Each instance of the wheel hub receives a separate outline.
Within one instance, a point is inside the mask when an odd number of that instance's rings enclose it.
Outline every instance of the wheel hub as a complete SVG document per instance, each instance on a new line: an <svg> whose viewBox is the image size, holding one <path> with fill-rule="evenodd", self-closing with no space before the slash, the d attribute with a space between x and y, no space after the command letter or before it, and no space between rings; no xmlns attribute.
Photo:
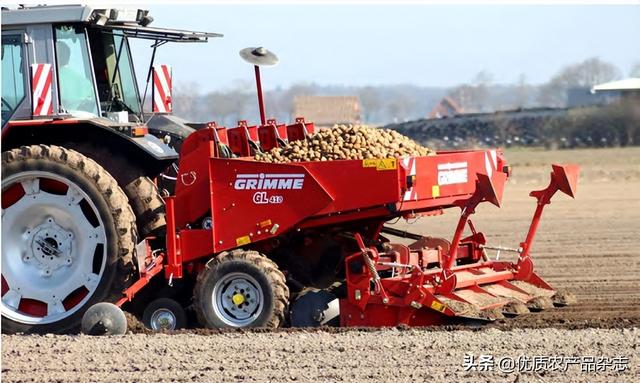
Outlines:
<svg viewBox="0 0 640 383"><path fill-rule="evenodd" d="M213 306L215 311L218 315L226 324L236 327L240 327L248 325L258 317L263 308L263 293L257 281L249 275L244 273L231 273L218 280L214 288L213 295Z"/></svg>
<svg viewBox="0 0 640 383"><path fill-rule="evenodd" d="M237 293L233 295L232 300L235 305L239 307L241 305L245 302L245 298L243 294Z"/></svg>
<svg viewBox="0 0 640 383"><path fill-rule="evenodd" d="M225 303L222 304L229 310L233 311L236 318L245 318L251 315L253 310L257 307L256 299L258 295L257 288L246 279L239 278L231 281L227 290L233 293L225 296Z"/></svg>
<svg viewBox="0 0 640 383"><path fill-rule="evenodd" d="M106 227L94 202L78 184L57 174L41 171L24 171L2 179L2 198L14 196L14 200L2 207L2 295L0 305L2 316L23 324L47 324L69 317L86 303L97 288L104 272L107 258Z"/></svg>
<svg viewBox="0 0 640 383"><path fill-rule="evenodd" d="M164 309L157 309L152 315L150 321L151 328L154 330L172 330L176 328L177 320L175 316L170 310Z"/></svg>
<svg viewBox="0 0 640 383"><path fill-rule="evenodd" d="M25 234L27 238L27 244L25 253L23 256L23 261L33 265L42 271L41 276L45 277L49 277L51 273L63 266L71 265L73 261L72 256L72 251L73 233L66 230L56 223L52 217L47 217L43 222L32 229L27 229Z"/></svg>

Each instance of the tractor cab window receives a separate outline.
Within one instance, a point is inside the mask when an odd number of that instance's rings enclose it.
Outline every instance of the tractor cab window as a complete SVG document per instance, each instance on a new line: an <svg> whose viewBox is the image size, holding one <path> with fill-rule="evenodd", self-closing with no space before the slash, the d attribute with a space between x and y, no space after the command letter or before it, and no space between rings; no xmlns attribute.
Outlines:
<svg viewBox="0 0 640 383"><path fill-rule="evenodd" d="M19 34L5 34L3 30L2 41L2 49L1 70L2 78L1 119L2 127L6 123L13 114L26 96L25 88L25 83L26 85L23 61L23 53L21 37Z"/></svg>
<svg viewBox="0 0 640 383"><path fill-rule="evenodd" d="M123 36L121 31L115 30L111 31L95 30L89 30L89 34L92 56L96 73L96 80L101 109L105 114L109 112L126 111L133 115L138 115L141 111L139 95L127 38Z"/></svg>
<svg viewBox="0 0 640 383"><path fill-rule="evenodd" d="M90 114L99 115L88 49L86 38L83 29L70 26L59 26L55 28L57 68L61 106L66 112L75 115Z"/></svg>

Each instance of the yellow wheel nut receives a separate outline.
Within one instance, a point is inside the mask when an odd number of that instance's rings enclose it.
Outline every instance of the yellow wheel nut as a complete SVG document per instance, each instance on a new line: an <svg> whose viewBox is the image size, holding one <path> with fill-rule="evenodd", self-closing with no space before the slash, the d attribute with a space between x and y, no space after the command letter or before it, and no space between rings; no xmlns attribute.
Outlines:
<svg viewBox="0 0 640 383"><path fill-rule="evenodd" d="M244 295L239 293L232 295L232 300L234 304L238 306L244 303L245 299Z"/></svg>

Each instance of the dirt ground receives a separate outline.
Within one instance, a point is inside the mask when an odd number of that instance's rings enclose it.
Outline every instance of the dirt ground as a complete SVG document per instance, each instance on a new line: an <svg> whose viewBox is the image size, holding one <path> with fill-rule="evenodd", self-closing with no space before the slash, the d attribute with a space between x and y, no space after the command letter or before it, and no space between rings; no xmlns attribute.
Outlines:
<svg viewBox="0 0 640 383"><path fill-rule="evenodd" d="M281 381L348 382L378 381L383 382L468 381L555 382L561 381L624 382L639 381L638 358L639 329L582 330L541 329L433 331L388 329L372 332L353 331L340 333L317 332L228 333L207 336L191 334L167 335L148 335L134 334L123 337L95 338L84 336L54 336L5 337L2 347L2 382L52 381L57 382L94 382L219 381L248 382ZM579 364L564 364L568 371L513 372L499 361L506 357L520 360L519 368L526 368L524 356L532 359L536 357L607 357L607 363L619 357L630 357L628 369L620 372L613 371L613 365L601 372L582 372ZM493 371L477 371L480 355L493 356ZM477 370L465 372L465 353L476 359L466 365ZM489 369L491 362L483 363L482 368Z"/></svg>
<svg viewBox="0 0 640 383"><path fill-rule="evenodd" d="M474 221L477 228L486 233L490 244L515 247L525 236L535 204L527 191L547 186L550 162L574 162L583 166L576 201L564 196L557 196L545 212L532 252L537 272L554 287L573 291L579 299L578 305L529 314L480 328L401 329L320 331L224 332L144 335L130 334L122 337L96 338L84 336L2 336L2 380L9 382L42 381L203 381L400 381L479 381L546 382L569 381L623 382L640 381L640 223L640 148L542 152L517 150L506 153L514 169L514 176L507 186L502 208L481 206ZM426 218L414 224L398 223L397 227L425 234L451 237L458 212L450 211L443 216ZM535 357L560 360L562 367L530 369L525 362ZM512 359L518 362L513 372L502 372L498 364ZM592 356L606 370L588 372ZM614 371L613 364L628 366L624 371ZM483 367L489 369L490 360L494 362L493 371L477 371ZM475 365L476 371L465 371L465 353L467 367Z"/></svg>

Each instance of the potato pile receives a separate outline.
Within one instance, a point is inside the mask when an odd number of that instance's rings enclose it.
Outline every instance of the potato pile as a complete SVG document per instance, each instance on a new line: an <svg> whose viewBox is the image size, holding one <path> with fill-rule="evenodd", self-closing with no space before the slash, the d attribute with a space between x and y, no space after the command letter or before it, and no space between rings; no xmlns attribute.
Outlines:
<svg viewBox="0 0 640 383"><path fill-rule="evenodd" d="M400 157L409 156L427 156L435 153L393 130L373 128L367 126L353 125L338 125L333 128L327 129L320 129L305 140L294 141L290 142L284 148L273 148L270 152L256 154L255 159L262 162L279 163L311 161L326 161L348 159L363 159Z"/></svg>

